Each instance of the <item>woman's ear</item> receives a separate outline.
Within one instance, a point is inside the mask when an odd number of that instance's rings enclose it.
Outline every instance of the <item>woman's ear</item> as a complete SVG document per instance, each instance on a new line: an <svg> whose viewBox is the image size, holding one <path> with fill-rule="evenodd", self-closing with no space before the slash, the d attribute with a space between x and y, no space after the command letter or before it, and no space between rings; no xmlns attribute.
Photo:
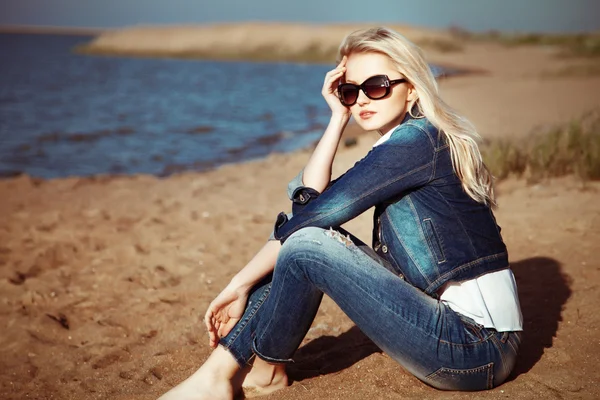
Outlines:
<svg viewBox="0 0 600 400"><path fill-rule="evenodd" d="M412 102L417 100L418 99L418 95L416 90L414 86L410 83L408 83L408 89L407 98L407 102Z"/></svg>

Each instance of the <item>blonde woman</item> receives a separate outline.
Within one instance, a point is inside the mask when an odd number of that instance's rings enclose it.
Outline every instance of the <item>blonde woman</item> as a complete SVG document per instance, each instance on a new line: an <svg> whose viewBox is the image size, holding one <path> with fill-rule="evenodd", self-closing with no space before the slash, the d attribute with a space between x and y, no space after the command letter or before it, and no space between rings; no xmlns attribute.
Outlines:
<svg viewBox="0 0 600 400"><path fill-rule="evenodd" d="M205 319L213 352L200 369L160 399L232 399L242 387L253 388L253 394L266 394L288 385L285 369L315 318L323 294L329 295L369 338L398 363L428 385L443 390L488 390L504 382L514 367L521 338L522 318L513 274L509 268L508 255L491 208L495 203L491 177L483 162L475 140L478 136L474 127L441 100L435 80L419 49L399 34L383 27L350 33L339 47L339 66L326 74L322 93L332 112L331 121L305 168L289 186L292 214L279 213L272 237L209 306ZM367 155L339 178L330 182L331 168L339 141L351 115L364 130L376 130L382 136ZM341 229L341 225L373 207L374 211L373 243L371 248Z"/></svg>

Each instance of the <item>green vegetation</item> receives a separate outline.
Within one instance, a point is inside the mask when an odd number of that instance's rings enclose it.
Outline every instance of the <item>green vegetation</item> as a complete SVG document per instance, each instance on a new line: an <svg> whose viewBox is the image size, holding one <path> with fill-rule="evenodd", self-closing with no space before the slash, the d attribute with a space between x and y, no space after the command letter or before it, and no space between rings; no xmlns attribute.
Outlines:
<svg viewBox="0 0 600 400"><path fill-rule="evenodd" d="M589 77L600 76L600 63L594 62L578 65L573 65L564 67L555 71L542 72L541 76L545 78L554 78L571 77L582 78Z"/></svg>
<svg viewBox="0 0 600 400"><path fill-rule="evenodd" d="M325 46L321 43L314 42L299 51L289 49L284 45L265 45L252 49L229 49L217 48L202 50L191 50L179 51L167 50L163 51L157 50L146 50L122 49L96 45L92 43L80 45L74 48L74 52L80 54L112 56L129 56L155 58L205 59L218 60L243 61L292 62L320 63L331 64L336 60L338 46ZM417 43L419 46L442 52L462 51L463 47L456 40L436 39L425 39Z"/></svg>
<svg viewBox="0 0 600 400"><path fill-rule="evenodd" d="M416 44L420 47L437 51L444 53L455 52L459 52L464 50L464 47L457 40L451 39L432 38L428 38L417 41Z"/></svg>
<svg viewBox="0 0 600 400"><path fill-rule="evenodd" d="M335 60L337 48L324 49L317 44L313 44L299 52L288 51L282 47L271 45L261 46L255 49L235 51L226 49L197 50L175 51L170 50L166 51L122 50L115 48L97 46L84 44L74 48L74 52L80 54L107 56L132 56L137 57L160 58L203 59L233 61L262 61L326 63L330 64Z"/></svg>
<svg viewBox="0 0 600 400"><path fill-rule="evenodd" d="M534 182L546 178L575 174L584 180L600 180L600 110L584 115L579 121L574 121L563 127L555 128L546 132L535 133L526 138L490 141L482 146L482 152L484 160L494 176L500 180L510 176L526 177L529 181Z"/></svg>
<svg viewBox="0 0 600 400"><path fill-rule="evenodd" d="M540 46L553 46L561 49L560 55L565 56L588 57L600 57L600 32L596 32L572 34L552 34L530 33L504 33L496 31L490 31L483 33L473 33L460 28L455 27L450 29L451 34L454 38L462 40L485 41L497 42L509 46L535 45Z"/></svg>

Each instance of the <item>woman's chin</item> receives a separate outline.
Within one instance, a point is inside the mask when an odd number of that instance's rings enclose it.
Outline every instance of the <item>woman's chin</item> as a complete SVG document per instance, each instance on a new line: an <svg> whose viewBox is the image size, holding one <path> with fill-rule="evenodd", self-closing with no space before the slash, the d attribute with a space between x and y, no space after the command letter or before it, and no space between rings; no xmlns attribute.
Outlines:
<svg viewBox="0 0 600 400"><path fill-rule="evenodd" d="M373 118L368 119L364 120L360 118L355 118L355 120L358 126L362 129L366 131L374 131L380 129L382 126L382 124L378 122L373 120Z"/></svg>

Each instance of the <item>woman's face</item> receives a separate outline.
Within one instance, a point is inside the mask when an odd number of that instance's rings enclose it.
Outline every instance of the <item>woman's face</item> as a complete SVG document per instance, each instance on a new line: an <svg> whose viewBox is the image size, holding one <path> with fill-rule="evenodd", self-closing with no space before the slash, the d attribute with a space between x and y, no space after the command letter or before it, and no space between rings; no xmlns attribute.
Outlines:
<svg viewBox="0 0 600 400"><path fill-rule="evenodd" d="M412 101L416 99L416 91L410 83L406 82L392 85L389 95L381 99L373 100L367 97L361 89L355 104L350 107L352 115L360 127L368 131L377 130L383 135L402 121ZM351 53L348 58L346 64L345 82L361 85L366 79L376 75L387 75L390 80L405 78L394 66L390 58L380 53Z"/></svg>

